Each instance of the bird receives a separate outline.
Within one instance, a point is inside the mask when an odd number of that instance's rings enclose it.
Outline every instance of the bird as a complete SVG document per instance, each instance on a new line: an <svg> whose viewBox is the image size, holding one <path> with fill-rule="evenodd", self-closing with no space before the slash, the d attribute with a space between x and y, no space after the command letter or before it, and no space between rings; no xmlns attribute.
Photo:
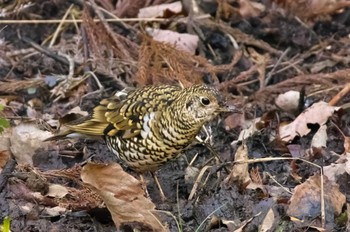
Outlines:
<svg viewBox="0 0 350 232"><path fill-rule="evenodd" d="M110 98L104 99L95 107L90 115L64 125L69 129L55 137L67 137L78 134L90 136L103 136L110 151L111 151L130 168L138 173L142 174L148 171L152 174L159 189L162 199L166 199L158 180L154 173L164 164L179 157L185 149L191 145L203 126L212 120L221 113L238 111L235 106L228 106L223 96L214 88L203 84L184 88L180 86L168 85L151 85L138 88L127 88Z"/></svg>

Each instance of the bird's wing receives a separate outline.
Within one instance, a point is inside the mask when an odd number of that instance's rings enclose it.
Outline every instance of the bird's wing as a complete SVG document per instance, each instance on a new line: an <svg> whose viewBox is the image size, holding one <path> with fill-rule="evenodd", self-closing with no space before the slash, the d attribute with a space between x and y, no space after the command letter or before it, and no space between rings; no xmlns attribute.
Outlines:
<svg viewBox="0 0 350 232"><path fill-rule="evenodd" d="M172 103L172 96L174 91L178 91L178 87L167 87L170 89L153 87L143 89L134 91L129 93L127 97L123 100L114 98L102 100L98 106L94 108L93 112L90 117L81 123L66 125L71 130L82 134L93 135L119 136L125 138L131 138L140 135L144 127L145 123L149 124L151 119L152 120L157 117L164 107Z"/></svg>

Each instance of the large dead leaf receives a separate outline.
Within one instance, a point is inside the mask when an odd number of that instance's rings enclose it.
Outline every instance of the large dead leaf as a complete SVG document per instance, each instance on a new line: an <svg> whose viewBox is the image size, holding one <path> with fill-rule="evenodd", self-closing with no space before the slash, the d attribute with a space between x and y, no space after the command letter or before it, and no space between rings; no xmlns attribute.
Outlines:
<svg viewBox="0 0 350 232"><path fill-rule="evenodd" d="M340 108L338 107L329 106L327 102L320 102L316 103L302 113L291 123L287 125L284 125L279 128L280 136L283 141L289 142L297 136L302 136L306 135L311 131L308 127L308 124L319 124L320 126L324 125L332 114Z"/></svg>
<svg viewBox="0 0 350 232"><path fill-rule="evenodd" d="M153 213L155 206L149 199L144 196L145 192L142 188L142 183L126 172L125 173L119 164L112 164L106 165L89 163L83 167L81 175L82 180L93 187L103 200L111 213L114 223L119 228L124 223L138 222L146 225L156 231L166 231L165 227L164 227Z"/></svg>
<svg viewBox="0 0 350 232"><path fill-rule="evenodd" d="M290 204L287 213L289 216L294 217L300 219L313 219L321 214L321 179L319 175L316 175L311 177L306 181L295 188L293 196L290 200ZM339 191L339 187L335 182L329 181L326 176L324 179L324 195L326 220L334 217L334 215L338 215L341 213L343 205L346 203L346 196Z"/></svg>
<svg viewBox="0 0 350 232"><path fill-rule="evenodd" d="M37 149L41 148L42 149L46 149L48 146L48 144L42 141L53 135L49 132L40 130L35 123L23 123L12 128L12 133L10 137L10 141L11 145L10 148L18 164L32 164L32 157L35 153Z"/></svg>

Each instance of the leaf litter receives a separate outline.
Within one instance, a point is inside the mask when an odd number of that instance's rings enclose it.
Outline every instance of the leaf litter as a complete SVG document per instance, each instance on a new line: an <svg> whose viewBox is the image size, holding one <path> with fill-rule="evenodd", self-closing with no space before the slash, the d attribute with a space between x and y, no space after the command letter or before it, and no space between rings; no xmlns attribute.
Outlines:
<svg viewBox="0 0 350 232"><path fill-rule="evenodd" d="M106 231L137 229L141 231L302 231L347 231L350 226L347 214L350 206L349 175L349 81L349 1L271 1L265 2L249 0L233 1L167 1L118 1L114 3L100 0L78 1L42 1L33 3L16 1L3 2L0 15L0 119L10 123L9 127L0 122L0 163L1 221L6 216L10 217L12 231ZM48 137L59 131L66 121L88 112L101 100L126 87L163 84L190 86L199 82L215 86L232 104L240 106L245 114L226 115L207 126L210 133L209 146L197 144L190 147L181 158L164 166L158 173L168 199L164 202L160 201L152 179L147 174L142 184L130 169L120 167L101 140L77 139L43 142Z"/></svg>

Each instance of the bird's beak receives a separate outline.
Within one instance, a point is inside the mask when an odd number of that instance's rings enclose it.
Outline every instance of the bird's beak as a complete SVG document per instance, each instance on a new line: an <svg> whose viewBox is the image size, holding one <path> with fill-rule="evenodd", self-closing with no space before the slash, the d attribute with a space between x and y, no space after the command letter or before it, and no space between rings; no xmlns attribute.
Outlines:
<svg viewBox="0 0 350 232"><path fill-rule="evenodd" d="M236 113L243 114L243 111L235 106L233 105L224 105L226 106L221 107L219 111L223 113Z"/></svg>

